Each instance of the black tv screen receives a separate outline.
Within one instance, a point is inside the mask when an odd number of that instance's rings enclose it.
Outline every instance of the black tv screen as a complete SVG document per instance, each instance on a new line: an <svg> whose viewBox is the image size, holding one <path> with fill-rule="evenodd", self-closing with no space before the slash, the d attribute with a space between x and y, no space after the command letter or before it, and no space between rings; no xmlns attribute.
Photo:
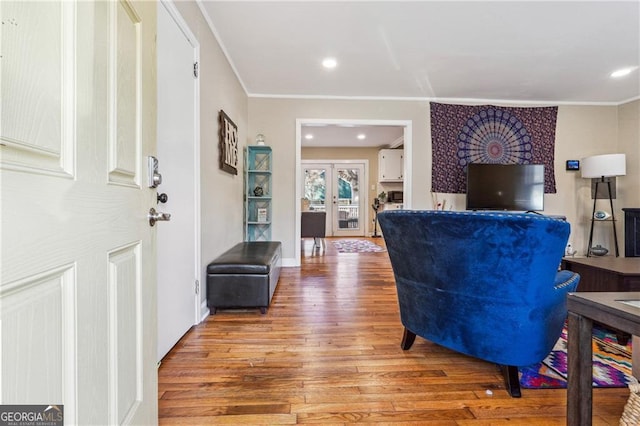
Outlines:
<svg viewBox="0 0 640 426"><path fill-rule="evenodd" d="M526 165L514 164L469 164L467 171L467 192L466 201L468 210L499 210L522 211L542 211L544 206L544 164L530 164Z"/></svg>

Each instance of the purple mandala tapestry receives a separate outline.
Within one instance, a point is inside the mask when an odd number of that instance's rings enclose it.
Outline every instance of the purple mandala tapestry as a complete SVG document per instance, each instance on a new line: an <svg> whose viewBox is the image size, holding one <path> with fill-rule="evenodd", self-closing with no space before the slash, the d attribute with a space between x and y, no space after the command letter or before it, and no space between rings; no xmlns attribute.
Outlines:
<svg viewBox="0 0 640 426"><path fill-rule="evenodd" d="M433 163L432 170L432 191L443 193L466 193L466 166L470 163L517 164L545 164L545 193L556 193L554 170L554 151L557 107L501 107L489 105L466 106L430 102L431 120L432 152Z"/></svg>

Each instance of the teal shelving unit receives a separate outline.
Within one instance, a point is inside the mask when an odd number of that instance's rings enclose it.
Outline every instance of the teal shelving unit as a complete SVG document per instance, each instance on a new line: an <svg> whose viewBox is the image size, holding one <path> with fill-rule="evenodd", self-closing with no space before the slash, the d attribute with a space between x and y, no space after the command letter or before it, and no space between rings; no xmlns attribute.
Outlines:
<svg viewBox="0 0 640 426"><path fill-rule="evenodd" d="M272 205L272 151L270 147L261 145L250 145L245 150L245 206L244 210L245 228L245 241L271 241Z"/></svg>

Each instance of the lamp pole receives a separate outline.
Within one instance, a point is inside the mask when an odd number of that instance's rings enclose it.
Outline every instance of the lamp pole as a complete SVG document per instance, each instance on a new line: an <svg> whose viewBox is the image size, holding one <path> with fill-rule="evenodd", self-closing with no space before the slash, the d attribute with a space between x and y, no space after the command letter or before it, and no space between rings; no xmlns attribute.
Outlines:
<svg viewBox="0 0 640 426"><path fill-rule="evenodd" d="M589 239L587 251L587 257L590 257L593 235L594 224L595 220L596 204L598 197L598 189L600 183L607 183L608 196L610 204L611 214L611 221L613 228L614 239L615 249L615 253L616 257L619 257L619 252L617 234L615 223L615 217L612 199L612 194L610 180L605 181L605 177L601 176L600 180L595 182L595 188L593 208L592 212Z"/></svg>

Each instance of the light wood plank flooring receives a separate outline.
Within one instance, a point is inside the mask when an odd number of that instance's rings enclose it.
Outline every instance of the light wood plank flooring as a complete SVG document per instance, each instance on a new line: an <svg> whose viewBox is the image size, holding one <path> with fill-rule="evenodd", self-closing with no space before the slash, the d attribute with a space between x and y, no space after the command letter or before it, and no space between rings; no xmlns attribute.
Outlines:
<svg viewBox="0 0 640 426"><path fill-rule="evenodd" d="M222 310L191 330L164 359L159 370L159 419L161 424L230 424L265 425L310 423L339 424L355 423L421 425L494 425L513 424L565 425L566 390L523 390L523 398L510 398L504 389L502 377L495 365L455 353L418 337L411 350L401 351L402 328L399 318L394 282L387 253L338 254L328 238L326 253L312 251L312 240L304 240L302 268L284 268L271 307L264 316L257 310ZM594 389L594 425L617 425L629 393L627 389ZM369 240L382 245L382 238Z"/></svg>

